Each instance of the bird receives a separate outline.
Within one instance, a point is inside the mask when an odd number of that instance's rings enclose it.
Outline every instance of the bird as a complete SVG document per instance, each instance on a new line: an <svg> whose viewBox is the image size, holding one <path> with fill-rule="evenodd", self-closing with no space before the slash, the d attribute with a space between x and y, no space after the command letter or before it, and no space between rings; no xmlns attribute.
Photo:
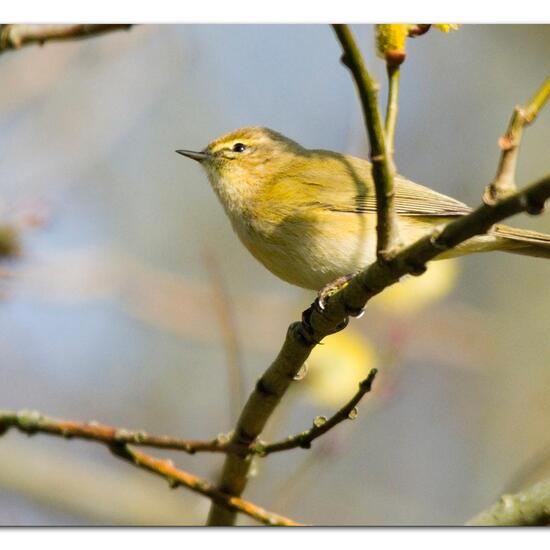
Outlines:
<svg viewBox="0 0 550 550"><path fill-rule="evenodd" d="M337 280L354 275L376 261L376 196L370 161L327 150L309 149L273 130L262 127L247 127L235 130L216 139L200 151L180 149L176 152L200 163L223 207L237 236L252 255L271 272L282 280L302 288L319 291ZM395 202L400 237L405 244L410 244L439 226L468 214L473 210L464 203L396 174L394 178ZM478 252L501 251L550 259L550 235L496 224L487 234L476 236L441 254L435 259L444 259Z"/></svg>

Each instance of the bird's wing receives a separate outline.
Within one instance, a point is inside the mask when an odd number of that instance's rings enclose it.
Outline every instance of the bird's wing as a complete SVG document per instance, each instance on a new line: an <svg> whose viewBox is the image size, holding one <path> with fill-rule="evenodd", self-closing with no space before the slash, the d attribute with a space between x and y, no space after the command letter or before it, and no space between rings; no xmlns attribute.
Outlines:
<svg viewBox="0 0 550 550"><path fill-rule="evenodd" d="M309 151L310 155L319 154L318 160L322 156L322 163L315 163L315 169L311 169L312 163L298 163L291 177L293 182L299 181L306 187L304 197L314 198L319 207L333 211L355 213L376 213L376 203L374 185L371 174L371 165L367 161L344 155L322 151ZM395 208L399 214L409 216L440 216L444 217L465 215L471 212L471 208L457 200L410 181L400 175L395 177Z"/></svg>
<svg viewBox="0 0 550 550"><path fill-rule="evenodd" d="M426 187L412 182L400 177L395 179L395 209L399 214L411 216L458 216L465 215L471 212L471 208L457 200L432 190ZM374 194L354 196L355 206L355 212L372 212L376 210L376 202Z"/></svg>

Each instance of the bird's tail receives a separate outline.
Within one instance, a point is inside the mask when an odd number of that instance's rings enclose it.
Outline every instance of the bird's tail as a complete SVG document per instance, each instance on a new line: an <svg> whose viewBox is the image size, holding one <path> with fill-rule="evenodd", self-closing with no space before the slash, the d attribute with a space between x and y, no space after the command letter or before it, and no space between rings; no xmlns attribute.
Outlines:
<svg viewBox="0 0 550 550"><path fill-rule="evenodd" d="M508 252L535 257L547 258L550 259L550 235L534 231L519 229L503 225L498 225L493 228L492 234L496 237L496 249Z"/></svg>

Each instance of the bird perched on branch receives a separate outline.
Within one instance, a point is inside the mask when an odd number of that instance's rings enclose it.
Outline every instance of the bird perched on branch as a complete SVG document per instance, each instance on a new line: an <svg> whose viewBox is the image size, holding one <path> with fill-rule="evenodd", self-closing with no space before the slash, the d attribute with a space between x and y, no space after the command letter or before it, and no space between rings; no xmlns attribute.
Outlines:
<svg viewBox="0 0 550 550"><path fill-rule="evenodd" d="M198 161L205 170L239 238L253 256L275 275L292 284L317 291L342 276L355 274L376 260L376 197L370 162L332 151L307 149L271 129L255 127L238 129L215 140L201 151L177 150L180 154ZM404 243L408 244L423 236L435 227L469 213L471 209L461 202L399 176L395 176L395 206L399 220L399 231ZM550 258L550 235L498 225L487 235L477 236L440 255L437 259L497 250L532 256Z"/></svg>

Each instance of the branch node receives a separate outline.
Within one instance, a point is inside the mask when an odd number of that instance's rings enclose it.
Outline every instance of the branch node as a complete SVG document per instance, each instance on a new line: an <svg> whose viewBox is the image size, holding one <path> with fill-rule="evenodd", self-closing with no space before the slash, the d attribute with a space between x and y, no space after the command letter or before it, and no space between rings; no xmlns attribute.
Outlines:
<svg viewBox="0 0 550 550"><path fill-rule="evenodd" d="M543 213L545 209L545 201L543 198L542 200L528 195L521 195L521 202L527 214L535 216Z"/></svg>
<svg viewBox="0 0 550 550"><path fill-rule="evenodd" d="M359 386L361 391L365 392L366 393L370 392L373 383L378 373L378 369L376 368L372 368L369 373L367 377L367 378L360 382Z"/></svg>
<svg viewBox="0 0 550 550"><path fill-rule="evenodd" d="M516 105L506 131L497 142L501 153L496 175L493 181L486 189L483 196L484 203L490 206L495 205L498 200L508 196L516 191L516 170L520 144L524 128L533 122L550 96L550 78L547 78L534 95L526 105Z"/></svg>
<svg viewBox="0 0 550 550"><path fill-rule="evenodd" d="M449 248L448 244L442 239L442 229L435 229L430 236L430 242L433 247L438 250L443 252L448 250Z"/></svg>
<svg viewBox="0 0 550 550"><path fill-rule="evenodd" d="M340 62L349 69L351 70L351 64L349 56L345 53L343 53L340 58Z"/></svg>
<svg viewBox="0 0 550 550"><path fill-rule="evenodd" d="M263 395L268 398L278 397L277 396L277 394L266 385L264 380L261 377L257 382L255 388L257 392Z"/></svg>
<svg viewBox="0 0 550 550"><path fill-rule="evenodd" d="M346 315L356 318L361 318L365 311L365 308L355 308L350 306L346 304L345 307ZM345 319L346 323L342 328L339 328L339 330L343 330L347 325L349 323L349 319ZM340 325L337 326L340 327Z"/></svg>
<svg viewBox="0 0 550 550"><path fill-rule="evenodd" d="M62 429L61 433L63 438L68 439L72 439L74 436L74 434L69 431L71 430L66 429Z"/></svg>
<svg viewBox="0 0 550 550"><path fill-rule="evenodd" d="M113 437L114 441L121 443L123 443L127 442L129 436L131 435L130 432L124 429L118 429L114 432Z"/></svg>
<svg viewBox="0 0 550 550"><path fill-rule="evenodd" d="M410 26L408 32L408 36L414 38L415 38L422 35L426 33L430 30L431 26L431 24L416 24Z"/></svg>
<svg viewBox="0 0 550 550"><path fill-rule="evenodd" d="M532 122L535 117L529 112L527 108L521 105L516 105L515 109L515 113L516 113L518 118L521 122L523 126L528 125Z"/></svg>
<svg viewBox="0 0 550 550"><path fill-rule="evenodd" d="M514 148L518 144L514 141L513 137L509 131L508 131L499 138L497 143L500 150L504 152L509 151Z"/></svg>
<svg viewBox="0 0 550 550"><path fill-rule="evenodd" d="M341 322L336 325L334 333L335 332L339 332L345 329L349 323L349 317L345 317ZM360 312L356 312L355 310L351 309L350 310L350 315L355 316L355 314L359 315Z"/></svg>
<svg viewBox="0 0 550 550"><path fill-rule="evenodd" d="M409 274L415 276L419 276L426 272L427 268L426 264L417 260L413 258L409 258L406 262L406 268Z"/></svg>
<svg viewBox="0 0 550 550"><path fill-rule="evenodd" d="M37 430L37 425L43 417L42 417L41 413L35 410L21 410L17 412L17 422L18 426L22 428L29 435L33 435Z"/></svg>
<svg viewBox="0 0 550 550"><path fill-rule="evenodd" d="M317 300L316 300L313 305L302 312L302 318L301 322L296 322L291 324L288 331L289 335L299 341L303 345L309 347L316 345L322 340L318 339L315 334L315 331L311 323L311 317L314 311L314 310L321 314L323 313L323 309L320 306Z"/></svg>
<svg viewBox="0 0 550 550"><path fill-rule="evenodd" d="M177 479L173 478L168 478L167 480L168 484L171 489L175 489L179 487L181 484Z"/></svg>

